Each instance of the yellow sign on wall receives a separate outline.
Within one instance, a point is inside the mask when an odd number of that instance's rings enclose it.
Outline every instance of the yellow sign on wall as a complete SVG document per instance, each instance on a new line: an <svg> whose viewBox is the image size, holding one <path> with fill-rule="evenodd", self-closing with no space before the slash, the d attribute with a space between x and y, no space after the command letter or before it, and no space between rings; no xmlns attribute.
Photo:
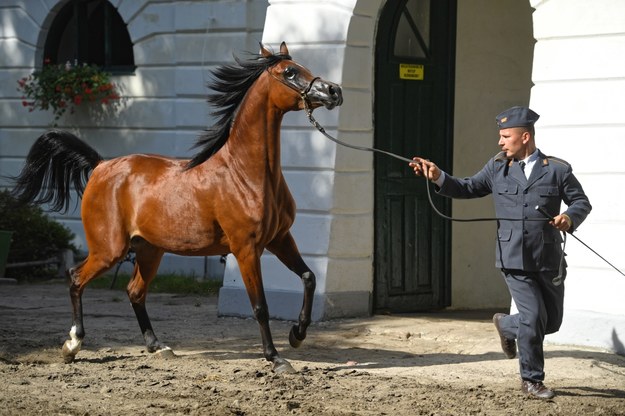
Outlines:
<svg viewBox="0 0 625 416"><path fill-rule="evenodd" d="M424 80L424 66L416 64L399 64L399 73L400 79L417 80Z"/></svg>

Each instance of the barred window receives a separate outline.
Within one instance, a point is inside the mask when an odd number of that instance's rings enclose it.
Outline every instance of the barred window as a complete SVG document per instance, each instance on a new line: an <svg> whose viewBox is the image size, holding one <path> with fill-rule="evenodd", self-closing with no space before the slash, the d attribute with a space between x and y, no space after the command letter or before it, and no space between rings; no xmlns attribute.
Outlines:
<svg viewBox="0 0 625 416"><path fill-rule="evenodd" d="M51 24L44 48L44 58L53 64L64 62L94 64L109 72L116 74L133 73L136 67L134 61L133 46L125 23L116 9L106 0L71 0L61 8Z"/></svg>

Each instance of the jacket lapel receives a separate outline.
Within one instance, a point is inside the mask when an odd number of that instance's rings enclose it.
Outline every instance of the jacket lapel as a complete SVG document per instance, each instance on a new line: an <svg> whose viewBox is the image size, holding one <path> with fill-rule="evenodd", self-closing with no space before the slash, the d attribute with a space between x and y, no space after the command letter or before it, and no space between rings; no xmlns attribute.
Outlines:
<svg viewBox="0 0 625 416"><path fill-rule="evenodd" d="M517 182L522 187L526 187L527 181L525 174L522 170L518 162L512 159L510 159L508 163L509 176Z"/></svg>

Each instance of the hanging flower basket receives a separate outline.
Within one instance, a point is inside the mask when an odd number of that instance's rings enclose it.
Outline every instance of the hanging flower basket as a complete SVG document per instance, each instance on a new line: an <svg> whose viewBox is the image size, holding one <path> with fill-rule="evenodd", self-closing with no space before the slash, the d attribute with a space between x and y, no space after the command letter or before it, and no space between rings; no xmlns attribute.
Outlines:
<svg viewBox="0 0 625 416"><path fill-rule="evenodd" d="M18 80L18 91L23 92L22 103L30 112L37 110L52 110L56 121L68 110L73 114L76 107L90 103L102 105L110 105L116 103L120 98L115 84L110 81L110 74L101 70L97 66L77 63L51 64L46 60L42 69L35 71L30 75Z"/></svg>

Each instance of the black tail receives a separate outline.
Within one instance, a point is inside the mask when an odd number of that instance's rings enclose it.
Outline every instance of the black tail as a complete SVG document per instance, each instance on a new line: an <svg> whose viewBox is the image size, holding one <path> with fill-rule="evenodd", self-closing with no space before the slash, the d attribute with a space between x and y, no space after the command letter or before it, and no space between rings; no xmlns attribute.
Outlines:
<svg viewBox="0 0 625 416"><path fill-rule="evenodd" d="M68 132L59 130L51 130L39 137L32 147L27 157L25 166L20 174L13 178L16 182L15 186L11 193L17 200L23 203L34 203L38 204L51 203L50 209L54 211L68 211L70 200L71 183L81 197L85 187L90 173L103 159L94 149L74 135Z"/></svg>

